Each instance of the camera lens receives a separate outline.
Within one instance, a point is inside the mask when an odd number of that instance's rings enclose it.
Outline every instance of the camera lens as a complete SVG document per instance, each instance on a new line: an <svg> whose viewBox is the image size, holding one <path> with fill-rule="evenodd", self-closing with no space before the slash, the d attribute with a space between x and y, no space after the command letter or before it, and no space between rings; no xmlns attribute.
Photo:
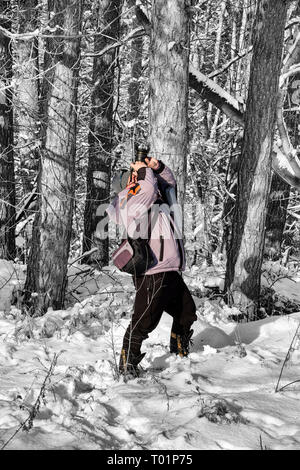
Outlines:
<svg viewBox="0 0 300 470"><path fill-rule="evenodd" d="M147 149L138 149L136 155L136 161L143 162L145 162L146 157L147 159L148 153Z"/></svg>

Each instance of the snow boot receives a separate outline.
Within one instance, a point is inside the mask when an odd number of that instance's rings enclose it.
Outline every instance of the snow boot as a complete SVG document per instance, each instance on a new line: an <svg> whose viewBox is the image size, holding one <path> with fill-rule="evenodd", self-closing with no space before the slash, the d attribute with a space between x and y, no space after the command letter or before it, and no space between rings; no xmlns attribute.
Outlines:
<svg viewBox="0 0 300 470"><path fill-rule="evenodd" d="M174 331L171 332L170 343L170 352L178 355L181 357L187 357L189 353L189 348L192 343L191 337L192 337L194 330L191 329L185 333L181 334L182 335L172 332Z"/></svg>
<svg viewBox="0 0 300 470"><path fill-rule="evenodd" d="M139 373L140 371L138 367L138 365L142 360L144 357L146 353L142 353L137 356L132 355L130 352L129 356L124 348L121 351L120 361L119 366L119 371L120 375L127 376L133 376L134 378L139 377Z"/></svg>

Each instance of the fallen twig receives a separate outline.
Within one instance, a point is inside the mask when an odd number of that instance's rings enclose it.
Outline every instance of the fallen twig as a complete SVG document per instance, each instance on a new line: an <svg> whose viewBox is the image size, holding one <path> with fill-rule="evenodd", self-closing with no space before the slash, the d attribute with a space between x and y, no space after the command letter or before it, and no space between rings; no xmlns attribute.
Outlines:
<svg viewBox="0 0 300 470"><path fill-rule="evenodd" d="M50 379L56 366L58 358L61 353L55 353L46 376L41 387L39 394L32 408L29 413L29 416L20 425L10 438L4 443L0 450L4 450L8 445L21 430L25 431L29 431L33 426L33 421L38 413L41 405L42 401L44 401L46 389L49 381L50 384Z"/></svg>

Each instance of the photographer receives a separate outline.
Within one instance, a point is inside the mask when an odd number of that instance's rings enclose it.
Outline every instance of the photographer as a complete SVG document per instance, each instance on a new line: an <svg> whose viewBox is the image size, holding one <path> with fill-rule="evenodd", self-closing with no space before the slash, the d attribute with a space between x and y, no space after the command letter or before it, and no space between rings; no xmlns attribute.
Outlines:
<svg viewBox="0 0 300 470"><path fill-rule="evenodd" d="M133 316L124 336L119 369L122 374L130 373L136 376L138 372L138 365L145 354L141 354L141 344L157 326L164 311L171 315L173 319L170 341L170 352L178 354L182 357L188 356L190 340L193 333L190 326L197 318L195 312L195 305L191 295L180 274L185 268L185 259L182 239L178 237L173 219L166 207L164 196L167 187L177 187L172 171L164 163L153 158L148 157L147 150L143 149L136 154L136 161L131 164L132 173L122 171L117 174L113 181L113 187L118 194L107 210L109 217L116 223L123 225L130 237L138 227L144 234L148 232L148 242L153 258L153 262L142 275L133 275L136 292ZM147 215L155 205L157 215L149 219Z"/></svg>

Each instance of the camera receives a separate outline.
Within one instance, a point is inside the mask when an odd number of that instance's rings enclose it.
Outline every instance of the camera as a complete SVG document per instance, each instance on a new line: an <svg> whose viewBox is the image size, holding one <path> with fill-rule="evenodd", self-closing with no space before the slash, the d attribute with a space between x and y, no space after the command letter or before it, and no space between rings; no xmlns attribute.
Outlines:
<svg viewBox="0 0 300 470"><path fill-rule="evenodd" d="M139 146L135 148L135 162L141 162L145 163L145 159L148 158L149 148L150 147L144 146Z"/></svg>

